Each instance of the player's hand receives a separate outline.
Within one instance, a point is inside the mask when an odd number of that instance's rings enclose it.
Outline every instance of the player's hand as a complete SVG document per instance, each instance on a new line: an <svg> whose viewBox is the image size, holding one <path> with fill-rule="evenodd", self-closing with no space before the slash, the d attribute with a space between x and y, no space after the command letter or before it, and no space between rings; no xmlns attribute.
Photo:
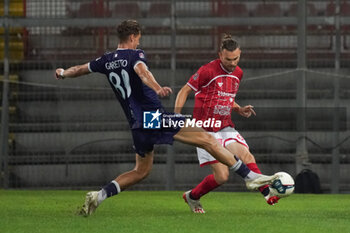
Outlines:
<svg viewBox="0 0 350 233"><path fill-rule="evenodd" d="M163 87L156 92L158 96L159 95L161 97L165 97L170 95L172 93L172 89L169 87Z"/></svg>
<svg viewBox="0 0 350 233"><path fill-rule="evenodd" d="M64 79L64 78L63 74L64 70L63 68L60 68L56 69L55 75L57 80L60 80Z"/></svg>
<svg viewBox="0 0 350 233"><path fill-rule="evenodd" d="M256 114L254 110L252 109L255 108L251 105L247 105L245 106L240 108L239 111L238 111L241 116L248 118L253 114L255 117L256 115Z"/></svg>

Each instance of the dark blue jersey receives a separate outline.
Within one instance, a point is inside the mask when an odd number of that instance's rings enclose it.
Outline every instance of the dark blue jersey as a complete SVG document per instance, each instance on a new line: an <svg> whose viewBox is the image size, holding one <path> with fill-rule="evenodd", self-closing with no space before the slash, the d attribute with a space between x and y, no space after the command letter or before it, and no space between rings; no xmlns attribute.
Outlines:
<svg viewBox="0 0 350 233"><path fill-rule="evenodd" d="M89 70L92 72L98 72L106 75L111 86L122 107L132 129L142 128L143 120L143 111L152 111L163 108L157 94L150 88L144 84L134 70L134 68L140 61L147 65L145 55L143 50L125 49L118 49L115 51L104 55L89 63Z"/></svg>

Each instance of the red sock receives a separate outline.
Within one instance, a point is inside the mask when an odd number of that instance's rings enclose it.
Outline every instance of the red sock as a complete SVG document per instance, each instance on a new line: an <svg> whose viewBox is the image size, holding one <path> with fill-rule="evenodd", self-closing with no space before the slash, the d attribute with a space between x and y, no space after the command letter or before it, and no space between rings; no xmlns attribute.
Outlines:
<svg viewBox="0 0 350 233"><path fill-rule="evenodd" d="M219 186L220 186L216 181L213 174L211 174L204 178L201 183L196 186L191 192L191 198L195 200L198 200L202 196L213 190Z"/></svg>
<svg viewBox="0 0 350 233"><path fill-rule="evenodd" d="M252 171L259 174L262 174L256 163L250 163L246 165L248 166L247 167ZM263 192L263 190L268 187L270 186L266 185L265 186L259 187L259 190L262 194Z"/></svg>

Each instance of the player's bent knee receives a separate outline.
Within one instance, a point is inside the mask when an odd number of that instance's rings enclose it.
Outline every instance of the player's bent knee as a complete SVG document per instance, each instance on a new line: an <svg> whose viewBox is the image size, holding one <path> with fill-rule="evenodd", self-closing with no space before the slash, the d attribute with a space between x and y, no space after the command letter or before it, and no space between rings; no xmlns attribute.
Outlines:
<svg viewBox="0 0 350 233"><path fill-rule="evenodd" d="M217 173L216 172L214 176L216 181L219 185L221 185L227 182L229 178L229 172L227 171L221 171Z"/></svg>
<svg viewBox="0 0 350 233"><path fill-rule="evenodd" d="M153 166L147 166L143 167L139 167L134 169L137 173L139 177L140 180L144 179L151 173L152 167Z"/></svg>
<svg viewBox="0 0 350 233"><path fill-rule="evenodd" d="M142 171L135 169L137 176L137 178L139 181L145 179L150 173L150 171L148 171L140 170Z"/></svg>
<svg viewBox="0 0 350 233"><path fill-rule="evenodd" d="M239 156L241 160L245 163L250 163L255 162L255 157L251 154L249 150L247 150L240 156Z"/></svg>
<svg viewBox="0 0 350 233"><path fill-rule="evenodd" d="M150 172L151 171L147 171L142 173L141 174L142 179L144 179L149 176Z"/></svg>
<svg viewBox="0 0 350 233"><path fill-rule="evenodd" d="M139 171L139 173L142 178L143 179L147 177L147 175L148 177L151 172L152 168L147 168L149 169L146 169Z"/></svg>

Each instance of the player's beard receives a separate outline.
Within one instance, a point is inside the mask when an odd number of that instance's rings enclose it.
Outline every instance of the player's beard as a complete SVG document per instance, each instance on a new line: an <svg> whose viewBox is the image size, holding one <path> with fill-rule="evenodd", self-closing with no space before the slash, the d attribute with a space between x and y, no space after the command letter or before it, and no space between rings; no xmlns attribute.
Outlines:
<svg viewBox="0 0 350 233"><path fill-rule="evenodd" d="M235 70L236 66L232 66L230 70L229 71L233 72Z"/></svg>
<svg viewBox="0 0 350 233"><path fill-rule="evenodd" d="M236 66L227 66L225 67L224 65L224 67L227 71L232 72L235 70Z"/></svg>

